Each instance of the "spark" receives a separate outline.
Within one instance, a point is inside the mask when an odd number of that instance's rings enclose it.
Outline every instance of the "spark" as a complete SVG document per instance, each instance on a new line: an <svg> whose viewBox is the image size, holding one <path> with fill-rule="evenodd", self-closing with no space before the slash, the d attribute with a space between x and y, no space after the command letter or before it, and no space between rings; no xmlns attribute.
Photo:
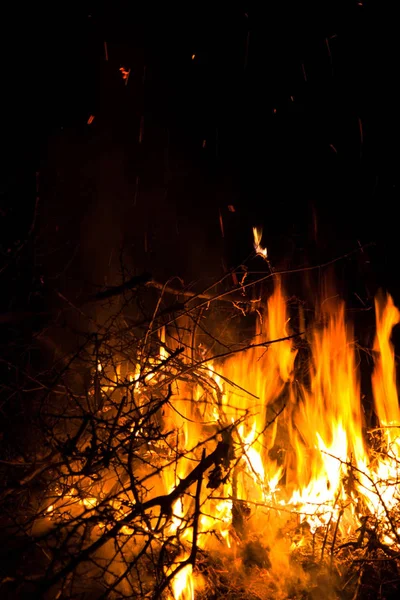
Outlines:
<svg viewBox="0 0 400 600"><path fill-rule="evenodd" d="M221 235L223 239L224 237L224 226L222 214L220 208L219 211L219 222L221 231Z"/></svg>
<svg viewBox="0 0 400 600"><path fill-rule="evenodd" d="M129 78L131 70L130 68L128 69L123 68L125 67L120 67L119 70L121 73L122 77L125 82L125 85L129 84L128 83Z"/></svg>

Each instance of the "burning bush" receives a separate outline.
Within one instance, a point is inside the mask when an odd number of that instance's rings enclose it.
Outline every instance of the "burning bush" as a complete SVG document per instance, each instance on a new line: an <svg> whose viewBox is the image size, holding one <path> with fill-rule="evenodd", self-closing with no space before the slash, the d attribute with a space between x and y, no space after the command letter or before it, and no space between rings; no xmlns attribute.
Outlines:
<svg viewBox="0 0 400 600"><path fill-rule="evenodd" d="M377 297L372 380L376 422L371 430L363 412L355 340L341 300L321 298L311 319L300 311L300 330L291 330L289 308L277 273L269 272L263 279L274 280L274 289L264 304L247 294L260 284L243 280L232 290L223 290L221 282L201 293L159 285L146 276L98 294L95 300L109 303L107 319L92 322L92 329L75 353L54 366L45 378L24 373L22 389L35 389L38 402L33 424L41 434L39 445L2 463L5 480L2 496L4 549L2 595L12 597L36 594L48 598L219 598L275 598L364 597L378 585L387 598L397 579L400 533L398 462L400 421L393 347L389 338L400 316L389 295ZM251 341L233 342L226 334L235 318L249 318L258 320ZM219 327L209 331L209 314Z"/></svg>

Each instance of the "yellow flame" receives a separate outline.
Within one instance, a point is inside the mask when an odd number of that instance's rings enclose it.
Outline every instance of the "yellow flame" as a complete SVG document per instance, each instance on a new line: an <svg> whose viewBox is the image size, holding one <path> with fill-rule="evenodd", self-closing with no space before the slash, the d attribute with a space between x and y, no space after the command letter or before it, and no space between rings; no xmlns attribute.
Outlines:
<svg viewBox="0 0 400 600"><path fill-rule="evenodd" d="M194 600L194 593L193 574L192 565L189 563L182 568L181 568L172 580L171 585L173 593L174 600Z"/></svg>
<svg viewBox="0 0 400 600"><path fill-rule="evenodd" d="M310 387L300 386L301 397L293 414L293 427L291 431L292 444L295 452L295 467L292 473L294 492L290 502L298 506L303 513L313 515L318 511L318 516L308 520L309 524L316 527L322 524L331 517L338 502L344 495L343 481L347 471L348 461L352 455L355 466L360 467L366 464L366 454L362 430L363 425L361 409L359 378L356 367L352 330L345 322L344 303L335 304L331 303L321 317L323 322L319 328L315 328L310 341L312 356L312 364L310 368ZM325 509L316 511L317 505L323 505Z"/></svg>
<svg viewBox="0 0 400 600"><path fill-rule="evenodd" d="M265 260L267 257L267 248L265 248L261 246L262 234L262 228L254 227L253 226L254 248L255 250L257 255L262 256Z"/></svg>

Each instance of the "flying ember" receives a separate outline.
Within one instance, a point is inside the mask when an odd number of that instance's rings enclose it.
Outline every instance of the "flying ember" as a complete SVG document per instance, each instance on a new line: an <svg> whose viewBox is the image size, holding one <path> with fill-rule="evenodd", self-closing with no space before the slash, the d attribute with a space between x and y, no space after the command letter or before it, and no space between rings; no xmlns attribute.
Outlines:
<svg viewBox="0 0 400 600"><path fill-rule="evenodd" d="M266 259L267 257L267 248L265 248L261 247L262 233L262 228L254 227L253 226L254 247L256 254Z"/></svg>

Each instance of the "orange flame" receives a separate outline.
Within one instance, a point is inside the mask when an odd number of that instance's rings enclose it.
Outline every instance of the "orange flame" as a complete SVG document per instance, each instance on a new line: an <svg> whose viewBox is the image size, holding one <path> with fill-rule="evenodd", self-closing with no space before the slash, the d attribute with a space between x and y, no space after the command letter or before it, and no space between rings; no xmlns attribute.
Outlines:
<svg viewBox="0 0 400 600"><path fill-rule="evenodd" d="M400 424L400 417L398 395L396 385L396 375L393 345L390 340L393 327L400 322L400 312L395 306L391 296L385 297L380 293L375 300L377 330L373 348L376 354L375 367L372 377L372 382L375 405L376 412L382 427L388 428L386 430L387 441L390 445L395 439L396 441L399 434L397 427L390 429Z"/></svg>

